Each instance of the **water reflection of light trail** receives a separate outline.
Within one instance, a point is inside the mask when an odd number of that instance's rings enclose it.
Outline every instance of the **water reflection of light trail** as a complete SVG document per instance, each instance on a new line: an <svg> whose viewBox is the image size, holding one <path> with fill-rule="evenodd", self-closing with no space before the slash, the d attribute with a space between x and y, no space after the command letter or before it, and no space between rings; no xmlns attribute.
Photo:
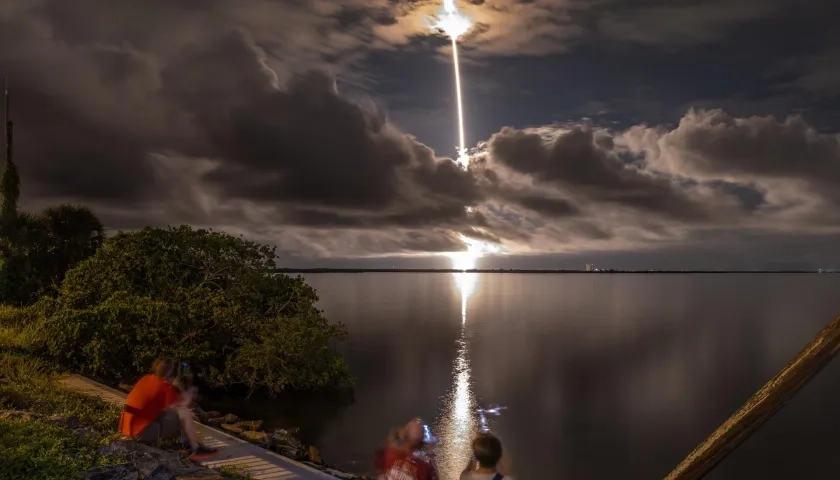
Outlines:
<svg viewBox="0 0 840 480"><path fill-rule="evenodd" d="M478 277L478 273L457 272L453 274L456 287L461 297L461 316L462 324L466 324L466 309L468 300L475 290ZM467 270L475 268L475 264L477 257L472 252L458 252L451 255L453 263L453 269L460 270Z"/></svg>
<svg viewBox="0 0 840 480"><path fill-rule="evenodd" d="M458 351L453 368L453 386L446 398L444 412L438 423L438 428L441 433L438 449L438 465L442 479L457 479L465 466L471 452L470 442L478 427L475 416L476 404L471 387L471 372L467 346L466 333L467 307L468 301L475 291L479 273L461 271L453 273L454 283L461 297L461 328L458 343ZM469 250L450 254L454 270L469 270L475 268L477 259L489 248L485 245L478 246L474 243L468 243Z"/></svg>
<svg viewBox="0 0 840 480"><path fill-rule="evenodd" d="M440 474L442 479L456 479L465 466L470 454L470 441L477 429L474 416L475 402L471 389L471 370L467 347L466 332L467 303L475 288L478 274L474 273L459 272L453 274L455 283L461 296L461 327L458 342L458 351L453 367L453 386L445 401L444 413L439 422L439 428L442 434L438 452Z"/></svg>
<svg viewBox="0 0 840 480"><path fill-rule="evenodd" d="M460 294L462 306L461 311L462 324L466 324L466 308L468 299L474 292L478 278L478 273L466 272L466 270L476 269L476 261L486 253L494 253L499 251L498 247L491 244L466 237L462 235L460 238L466 245L466 250L458 252L453 252L448 254L452 262L452 269L462 271L453 273L456 286Z"/></svg>

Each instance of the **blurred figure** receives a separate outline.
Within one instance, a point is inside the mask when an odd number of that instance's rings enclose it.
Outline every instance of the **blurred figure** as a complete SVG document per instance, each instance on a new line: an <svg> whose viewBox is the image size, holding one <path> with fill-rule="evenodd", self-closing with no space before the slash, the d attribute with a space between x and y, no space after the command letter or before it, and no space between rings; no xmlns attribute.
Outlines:
<svg viewBox="0 0 840 480"><path fill-rule="evenodd" d="M141 378L132 389L126 399L124 410L119 421L119 429L122 434L145 444L152 445L168 438L177 439L185 437L190 447L191 459L197 460L213 456L218 451L199 444L192 413L189 408L193 401L197 392L195 388L189 388L180 393L173 384L176 377L176 364L172 359L163 357L154 362L151 373Z"/></svg>
<svg viewBox="0 0 840 480"><path fill-rule="evenodd" d="M391 431L388 437L386 446L377 451L376 466L379 480L438 480L439 477L435 463L433 450L434 444L434 439L428 436L420 419L414 419L402 427Z"/></svg>
<svg viewBox="0 0 840 480"><path fill-rule="evenodd" d="M501 441L496 437L489 433L481 433L473 440L472 445L473 456L470 461L467 467L461 475L459 480L513 480L513 478L507 475L507 468L501 464L505 463Z"/></svg>

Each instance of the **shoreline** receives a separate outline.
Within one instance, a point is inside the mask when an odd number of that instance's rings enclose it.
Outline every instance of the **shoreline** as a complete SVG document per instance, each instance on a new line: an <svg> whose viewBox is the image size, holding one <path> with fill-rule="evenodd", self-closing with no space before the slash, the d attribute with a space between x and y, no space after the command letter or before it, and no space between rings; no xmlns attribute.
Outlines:
<svg viewBox="0 0 840 480"><path fill-rule="evenodd" d="M494 274L813 274L817 275L840 274L840 271L794 270L616 270L618 269L593 271L579 270L551 269L430 269L404 268L282 268L275 270L275 273L286 274L311 274L334 273L471 273Z"/></svg>
<svg viewBox="0 0 840 480"><path fill-rule="evenodd" d="M164 442L163 448L146 447L124 438L118 433L117 424L126 393L123 389L117 389L83 376L71 374L56 364L19 348L7 338L0 336L0 346L4 347L0 355L0 420L7 428L0 432L0 449L14 445L17 453L0 466L0 478L27 478L32 475L46 480L134 478L125 476L133 474L145 478L156 471L172 473L167 478L176 478L180 473L207 472L202 478L245 480L252 477L239 472L232 475L224 470L238 458L266 458L260 466L249 460L247 467L297 472L299 478L330 478L344 480L370 480L366 476L340 470L323 461L318 450L300 441L293 430L260 431L261 421L249 421L217 412L204 412L198 405L195 411L197 427L204 430L204 436L225 439L229 453L197 462L190 461L178 451L179 442ZM0 333L8 335L8 331L0 327Z"/></svg>
<svg viewBox="0 0 840 480"><path fill-rule="evenodd" d="M341 470L326 462L322 457L318 448L301 440L298 428L261 428L264 423L264 419L245 419L233 413L225 413L221 411L203 409L200 405L196 404L194 409L195 423L210 428L244 441L293 461L317 470L339 480L373 480L365 475ZM83 377L89 381L125 394L131 391L132 384L121 383L114 387L110 387L100 380ZM213 462L213 457L207 460Z"/></svg>

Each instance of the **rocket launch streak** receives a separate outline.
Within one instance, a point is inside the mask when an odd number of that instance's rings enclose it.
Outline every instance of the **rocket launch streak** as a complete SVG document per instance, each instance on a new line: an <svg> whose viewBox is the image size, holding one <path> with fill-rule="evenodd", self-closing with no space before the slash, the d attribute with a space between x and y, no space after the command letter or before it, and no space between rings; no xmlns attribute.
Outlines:
<svg viewBox="0 0 840 480"><path fill-rule="evenodd" d="M458 10L454 0L444 0L443 5L443 11L434 27L441 30L449 36L452 43L452 47L455 79L458 121L458 137L460 145L458 147L458 162L463 168L467 168L469 160L467 153L464 129L464 120L460 72L457 38L468 31L471 26L470 20L461 14Z"/></svg>
<svg viewBox="0 0 840 480"><path fill-rule="evenodd" d="M459 141L458 162L463 168L467 168L469 160L467 153L464 130L463 106L462 101L461 83L459 63L458 50L456 38L452 37L452 42L454 69L456 90L458 121Z"/></svg>

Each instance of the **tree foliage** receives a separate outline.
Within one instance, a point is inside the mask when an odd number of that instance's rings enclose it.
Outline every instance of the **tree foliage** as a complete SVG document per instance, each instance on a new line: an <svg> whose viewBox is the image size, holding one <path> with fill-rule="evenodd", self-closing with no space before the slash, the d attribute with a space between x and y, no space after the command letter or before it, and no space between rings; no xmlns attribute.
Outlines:
<svg viewBox="0 0 840 480"><path fill-rule="evenodd" d="M105 235L103 225L88 208L74 205L61 205L47 208L40 216L17 212L7 215L0 215L0 256L2 260L0 267L0 301L15 305L29 305L42 296L54 294L68 269L93 254L102 243Z"/></svg>
<svg viewBox="0 0 840 480"><path fill-rule="evenodd" d="M346 364L335 348L336 341L345 336L343 325L329 323L315 306L316 292L300 278L275 273L275 249L221 233L184 227L164 229L150 228L109 238L97 253L68 272L55 299L44 299L38 306L44 314L40 335L52 355L68 366L113 380L146 371L155 357L166 354L190 363L197 380L215 386L245 385L252 390L263 388L273 394L288 388L315 388L339 385L349 380Z"/></svg>
<svg viewBox="0 0 840 480"><path fill-rule="evenodd" d="M90 209L86 207L71 205L50 206L41 213L40 220L45 228L47 235L47 241L44 245L44 249L47 256L48 270L51 274L50 279L51 284L56 285L60 284L67 270L72 266L93 255L102 244L105 238L103 225Z"/></svg>
<svg viewBox="0 0 840 480"><path fill-rule="evenodd" d="M44 283L43 262L37 260L43 256L41 248L47 236L44 226L36 216L24 213L0 217L0 255L2 259L0 266L0 299L4 303L16 305L27 305L37 300Z"/></svg>

